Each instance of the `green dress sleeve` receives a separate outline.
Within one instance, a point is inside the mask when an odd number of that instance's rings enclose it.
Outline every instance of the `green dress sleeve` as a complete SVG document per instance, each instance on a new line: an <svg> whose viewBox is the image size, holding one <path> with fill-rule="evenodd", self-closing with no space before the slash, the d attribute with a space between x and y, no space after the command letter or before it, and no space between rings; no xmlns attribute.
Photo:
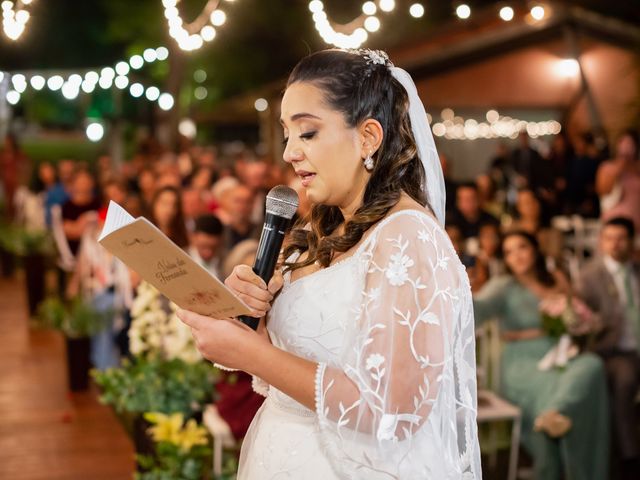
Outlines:
<svg viewBox="0 0 640 480"><path fill-rule="evenodd" d="M507 276L498 276L489 280L481 290L474 295L473 302L476 325L479 325L488 320L503 315L504 311L506 295L506 290L511 281L511 277Z"/></svg>

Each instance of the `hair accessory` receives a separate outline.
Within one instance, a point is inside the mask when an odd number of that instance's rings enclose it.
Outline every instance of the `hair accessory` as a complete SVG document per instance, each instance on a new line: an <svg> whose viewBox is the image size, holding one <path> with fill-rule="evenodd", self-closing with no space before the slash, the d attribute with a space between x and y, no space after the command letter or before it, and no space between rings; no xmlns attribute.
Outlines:
<svg viewBox="0 0 640 480"><path fill-rule="evenodd" d="M394 67L390 60L386 52L381 50L361 49L357 49L356 53L364 57L368 65L384 65L388 67Z"/></svg>

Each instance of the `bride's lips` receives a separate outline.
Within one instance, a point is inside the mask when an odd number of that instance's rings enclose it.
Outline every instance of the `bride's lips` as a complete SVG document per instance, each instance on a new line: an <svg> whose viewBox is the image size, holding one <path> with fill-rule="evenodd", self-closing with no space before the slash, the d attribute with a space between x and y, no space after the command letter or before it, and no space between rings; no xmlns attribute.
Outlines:
<svg viewBox="0 0 640 480"><path fill-rule="evenodd" d="M296 170L296 175L300 177L303 186L306 187L312 182L316 175L314 172L310 172L302 170Z"/></svg>

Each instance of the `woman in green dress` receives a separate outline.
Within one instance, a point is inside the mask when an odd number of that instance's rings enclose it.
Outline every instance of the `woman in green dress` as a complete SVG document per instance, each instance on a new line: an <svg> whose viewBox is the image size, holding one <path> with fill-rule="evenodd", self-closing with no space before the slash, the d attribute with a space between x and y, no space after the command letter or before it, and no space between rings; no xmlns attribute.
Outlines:
<svg viewBox="0 0 640 480"><path fill-rule="evenodd" d="M572 358L565 367L541 371L537 364L557 341L542 330L538 302L551 295L570 292L569 285L563 275L549 273L535 238L528 233L515 231L506 235L501 246L509 275L492 278L474 298L475 317L478 324L488 319L497 317L504 342L501 364L501 386L503 396L522 409L523 444L534 460L535 479L540 480L570 479L575 480L602 480L608 478L609 433L608 402L605 375L601 361L594 354L584 353Z"/></svg>

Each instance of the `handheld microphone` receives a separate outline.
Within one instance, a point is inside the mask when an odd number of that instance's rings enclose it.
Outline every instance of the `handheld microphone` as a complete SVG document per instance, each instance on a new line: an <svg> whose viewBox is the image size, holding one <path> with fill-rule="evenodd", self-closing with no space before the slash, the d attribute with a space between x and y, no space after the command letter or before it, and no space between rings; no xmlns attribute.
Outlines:
<svg viewBox="0 0 640 480"><path fill-rule="evenodd" d="M298 207L299 201L297 193L293 189L283 185L279 185L271 189L266 198L266 210L265 219L253 267L253 271L268 284L274 272L287 228ZM259 319L244 315L238 319L254 330L258 328Z"/></svg>

